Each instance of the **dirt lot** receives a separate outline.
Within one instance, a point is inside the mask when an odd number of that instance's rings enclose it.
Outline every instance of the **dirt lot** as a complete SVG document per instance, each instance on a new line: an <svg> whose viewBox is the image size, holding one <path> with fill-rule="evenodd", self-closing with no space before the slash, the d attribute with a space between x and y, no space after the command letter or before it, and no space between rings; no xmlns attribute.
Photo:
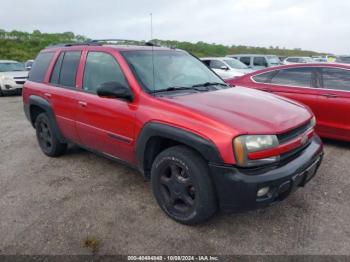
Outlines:
<svg viewBox="0 0 350 262"><path fill-rule="evenodd" d="M0 97L0 254L90 254L93 250L84 246L84 240L88 238L97 243L99 254L350 254L350 172L348 166L350 158L350 144L331 141L326 141L325 150L325 158L317 176L305 188L298 191L285 201L269 208L242 214L220 214L203 226L189 227L178 224L166 217L157 205L151 194L150 185L137 173L119 164L74 147L63 157L52 159L42 154L37 144L34 130L24 116L21 97Z"/></svg>

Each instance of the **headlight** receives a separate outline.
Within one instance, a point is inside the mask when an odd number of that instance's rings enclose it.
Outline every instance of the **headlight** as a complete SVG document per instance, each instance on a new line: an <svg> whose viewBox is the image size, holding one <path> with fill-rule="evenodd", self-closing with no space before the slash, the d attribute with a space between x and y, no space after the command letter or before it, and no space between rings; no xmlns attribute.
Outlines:
<svg viewBox="0 0 350 262"><path fill-rule="evenodd" d="M234 139L233 145L236 159L237 165L244 167L248 167L253 166L266 164L275 162L279 160L279 156L275 156L267 158L250 160L248 155L251 153L270 149L278 147L279 143L276 135L244 135L238 137Z"/></svg>
<svg viewBox="0 0 350 262"><path fill-rule="evenodd" d="M7 81L11 80L11 78L7 76L0 76L0 79L3 81Z"/></svg>

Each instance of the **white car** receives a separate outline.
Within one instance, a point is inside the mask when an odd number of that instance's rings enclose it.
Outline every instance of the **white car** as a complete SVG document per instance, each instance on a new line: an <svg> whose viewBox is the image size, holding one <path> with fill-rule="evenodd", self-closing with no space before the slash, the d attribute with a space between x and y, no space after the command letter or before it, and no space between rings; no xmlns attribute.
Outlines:
<svg viewBox="0 0 350 262"><path fill-rule="evenodd" d="M228 79L238 77L251 72L253 71L246 66L246 65L239 61L233 58L225 57L206 57L201 59L203 62L223 79Z"/></svg>
<svg viewBox="0 0 350 262"><path fill-rule="evenodd" d="M313 63L317 62L310 57L287 57L283 62L283 64L287 65L292 64L309 63Z"/></svg>
<svg viewBox="0 0 350 262"><path fill-rule="evenodd" d="M0 60L0 96L13 93L19 94L22 92L22 88L24 83L28 77L28 71L26 71L23 63L20 63L16 61L10 60Z"/></svg>

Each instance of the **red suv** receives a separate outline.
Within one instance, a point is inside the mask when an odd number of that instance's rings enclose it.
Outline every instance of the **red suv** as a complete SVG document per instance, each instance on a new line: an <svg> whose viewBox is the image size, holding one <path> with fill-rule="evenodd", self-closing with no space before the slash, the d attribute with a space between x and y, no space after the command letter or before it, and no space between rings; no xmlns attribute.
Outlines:
<svg viewBox="0 0 350 262"><path fill-rule="evenodd" d="M323 153L321 141L313 132L315 122L312 112L303 106L283 98L246 88L230 88L214 73L196 58L184 51L154 46L136 46L106 45L96 43L72 44L50 47L40 52L35 61L23 91L24 108L27 117L36 130L39 145L46 155L54 157L62 154L70 142L113 159L119 160L134 167L150 180L155 198L165 213L176 221L186 224L195 224L207 220L219 209L236 211L262 207L283 199L300 186L304 186L314 175L321 162Z"/></svg>
<svg viewBox="0 0 350 262"><path fill-rule="evenodd" d="M298 64L276 67L258 71L235 79L226 80L228 83L252 88L272 93L293 99L309 106L316 116L317 120L316 131L319 136L329 138L350 141L350 66L345 64L321 63L319 64Z"/></svg>

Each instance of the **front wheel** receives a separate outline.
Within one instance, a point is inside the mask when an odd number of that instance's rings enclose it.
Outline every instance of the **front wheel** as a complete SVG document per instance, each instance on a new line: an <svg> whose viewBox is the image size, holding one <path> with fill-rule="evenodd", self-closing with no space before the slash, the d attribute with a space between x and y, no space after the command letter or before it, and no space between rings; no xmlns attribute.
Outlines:
<svg viewBox="0 0 350 262"><path fill-rule="evenodd" d="M158 203L164 212L170 217L176 221L185 224L199 224L209 219L215 212L217 208L215 193L213 185L211 181L207 164L201 156L196 152L184 146L176 146L167 149L160 153L153 162L151 173L151 180L153 193Z"/></svg>
<svg viewBox="0 0 350 262"><path fill-rule="evenodd" d="M35 123L36 133L38 142L42 150L47 156L54 157L61 155L64 153L67 147L67 144L63 143L62 144L52 131L52 127L49 120L48 116L44 113L42 113L37 116Z"/></svg>

